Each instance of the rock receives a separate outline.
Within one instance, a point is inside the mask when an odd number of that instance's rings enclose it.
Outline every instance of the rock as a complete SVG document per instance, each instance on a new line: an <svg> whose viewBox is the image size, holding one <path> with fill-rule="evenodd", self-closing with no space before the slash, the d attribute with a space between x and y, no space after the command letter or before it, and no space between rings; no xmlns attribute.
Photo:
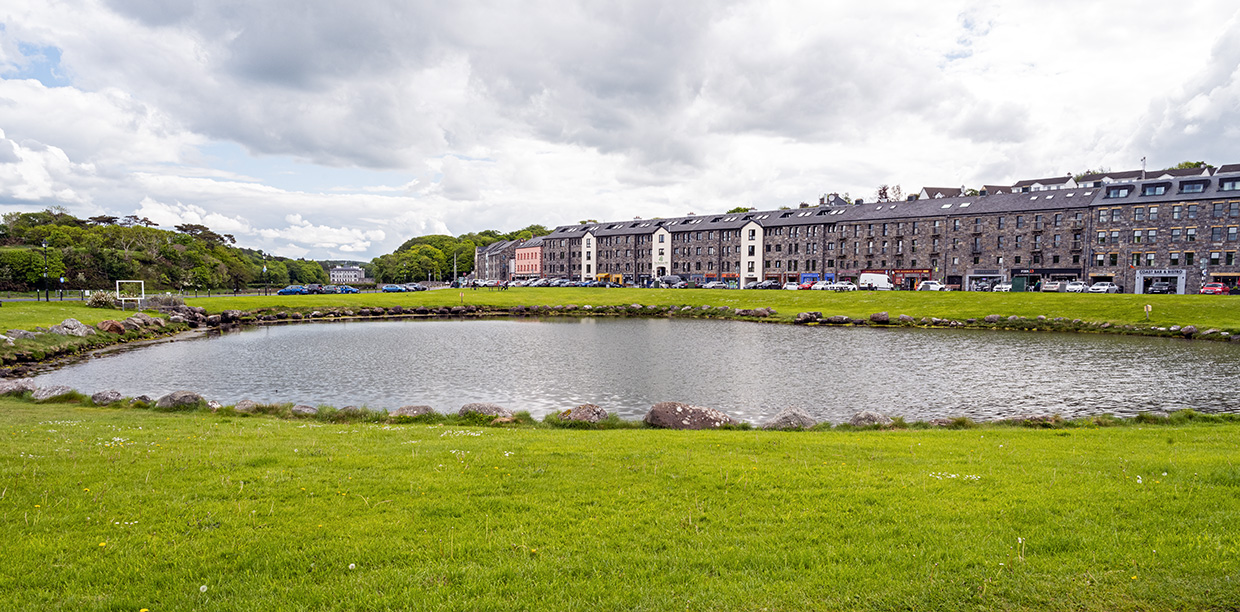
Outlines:
<svg viewBox="0 0 1240 612"><path fill-rule="evenodd" d="M513 413L509 410L496 404L488 403L470 403L465 405L460 409L458 415L463 416L470 414L476 414L499 417L512 417Z"/></svg>
<svg viewBox="0 0 1240 612"><path fill-rule="evenodd" d="M196 393L189 391L175 391L160 398L156 403L156 408L177 408L197 405L204 402L204 398Z"/></svg>
<svg viewBox="0 0 1240 612"><path fill-rule="evenodd" d="M458 315L465 313L465 308L459 305L457 306L453 306L450 310L451 314Z"/></svg>
<svg viewBox="0 0 1240 612"><path fill-rule="evenodd" d="M882 312L872 313L869 318L872 323L883 324L889 324L889 316L888 312L884 311Z"/></svg>
<svg viewBox="0 0 1240 612"><path fill-rule="evenodd" d="M850 424L856 427L862 427L876 425L884 426L892 424L892 420L887 416L877 412L871 411L862 411L853 415L850 420Z"/></svg>
<svg viewBox="0 0 1240 612"><path fill-rule="evenodd" d="M298 312L293 312L288 314L289 318L295 320L299 320L303 319L303 317L302 313Z"/></svg>
<svg viewBox="0 0 1240 612"><path fill-rule="evenodd" d="M318 409L315 407L303 404L297 404L291 410L292 414L299 416L313 416L318 414Z"/></svg>
<svg viewBox="0 0 1240 612"><path fill-rule="evenodd" d="M39 334L25 330L15 329L11 329L6 332L7 336L13 339L35 339Z"/></svg>
<svg viewBox="0 0 1240 612"><path fill-rule="evenodd" d="M737 424L738 422L719 410L685 404L678 402L661 402L653 405L644 418L644 422L652 426L661 428L685 430L711 429L720 427L726 424Z"/></svg>
<svg viewBox="0 0 1240 612"><path fill-rule="evenodd" d="M257 412L258 403L248 399L243 399L235 404L233 407L234 411L241 413L250 414Z"/></svg>
<svg viewBox="0 0 1240 612"><path fill-rule="evenodd" d="M827 319L828 322L832 324L846 324L850 322L849 317L841 315L834 315Z"/></svg>
<svg viewBox="0 0 1240 612"><path fill-rule="evenodd" d="M214 413L224 406L221 403L215 400L211 400L207 402L207 407Z"/></svg>
<svg viewBox="0 0 1240 612"><path fill-rule="evenodd" d="M914 322L914 318L908 315L900 314L898 319L901 324L911 324Z"/></svg>
<svg viewBox="0 0 1240 612"><path fill-rule="evenodd" d="M987 315L984 319L985 322L991 324L997 323L1001 320L1001 315L994 314L990 315Z"/></svg>
<svg viewBox="0 0 1240 612"><path fill-rule="evenodd" d="M1180 333L1187 337L1196 334L1197 329L1194 325L1189 325L1181 328Z"/></svg>
<svg viewBox="0 0 1240 612"><path fill-rule="evenodd" d="M178 324L182 324L187 322L186 318L178 314L179 315L172 315L167 319L171 323Z"/></svg>
<svg viewBox="0 0 1240 612"><path fill-rule="evenodd" d="M517 422L515 417L497 417L491 421L491 425L513 424Z"/></svg>
<svg viewBox="0 0 1240 612"><path fill-rule="evenodd" d="M817 421L811 417L802 409L793 407L789 407L776 414L773 418L762 425L762 429L808 429L816 425Z"/></svg>
<svg viewBox="0 0 1240 612"><path fill-rule="evenodd" d="M352 405L348 405L338 410L339 413L343 413L347 414L352 413L359 413L362 411L359 407Z"/></svg>
<svg viewBox="0 0 1240 612"><path fill-rule="evenodd" d="M1181 331L1181 327L1178 325L1172 325L1169 329L1169 331L1173 332L1177 332Z"/></svg>
<svg viewBox="0 0 1240 612"><path fill-rule="evenodd" d="M242 311L238 310L226 310L221 313L221 320L226 323L233 323L239 321L242 315Z"/></svg>
<svg viewBox="0 0 1240 612"><path fill-rule="evenodd" d="M430 406L420 405L407 405L388 412L389 417L417 417L433 413L434 411Z"/></svg>
<svg viewBox="0 0 1240 612"><path fill-rule="evenodd" d="M794 323L799 324L803 324L817 322L822 318L821 312L802 312L797 314L794 320Z"/></svg>
<svg viewBox="0 0 1240 612"><path fill-rule="evenodd" d="M1008 321L1013 322L1019 321L1023 318L1021 317L1016 315L1012 315L1007 318Z"/></svg>
<svg viewBox="0 0 1240 612"><path fill-rule="evenodd" d="M119 322L114 320L105 320L99 322L96 326L99 331L114 334L123 334L125 330L124 326Z"/></svg>
<svg viewBox="0 0 1240 612"><path fill-rule="evenodd" d="M21 378L17 379L7 380L0 381L0 394L17 394L25 392L32 392L38 389L38 388L31 378Z"/></svg>
<svg viewBox="0 0 1240 612"><path fill-rule="evenodd" d="M315 310L310 313L309 318L322 318L324 315L321 311Z"/></svg>
<svg viewBox="0 0 1240 612"><path fill-rule="evenodd" d="M218 327L221 322L221 315L211 315L206 317L206 324L211 327Z"/></svg>
<svg viewBox="0 0 1240 612"><path fill-rule="evenodd" d="M54 386L37 388L32 394L32 399L39 401L46 400L73 392L73 388L63 385L56 385Z"/></svg>
<svg viewBox="0 0 1240 612"><path fill-rule="evenodd" d="M1044 322L1048 319L1043 315L1038 315L1035 319L1040 322Z"/></svg>
<svg viewBox="0 0 1240 612"><path fill-rule="evenodd" d="M105 406L119 401L124 398L118 390L108 390L95 393L91 397L91 401L95 404L101 406Z"/></svg>
<svg viewBox="0 0 1240 612"><path fill-rule="evenodd" d="M607 418L608 414L606 410L594 404L583 404L559 414L560 420L585 422L592 423L596 423Z"/></svg>
<svg viewBox="0 0 1240 612"><path fill-rule="evenodd" d="M128 318L130 318L135 320L144 326L153 327L157 325L155 318L143 312L138 312Z"/></svg>
<svg viewBox="0 0 1240 612"><path fill-rule="evenodd" d="M92 327L88 326L73 318L67 318L58 326L54 326L62 329L64 335L79 337L84 337L97 334L96 330Z"/></svg>
<svg viewBox="0 0 1240 612"><path fill-rule="evenodd" d="M955 424L955 422L953 419L945 418L935 418L926 422L929 424L936 427L949 427Z"/></svg>
<svg viewBox="0 0 1240 612"><path fill-rule="evenodd" d="M139 395L139 396L132 398L130 403L134 403L139 402L148 403L148 404L152 402L152 398L146 395Z"/></svg>
<svg viewBox="0 0 1240 612"><path fill-rule="evenodd" d="M143 329L142 325L132 319L126 319L120 322L123 327L126 331L137 331Z"/></svg>

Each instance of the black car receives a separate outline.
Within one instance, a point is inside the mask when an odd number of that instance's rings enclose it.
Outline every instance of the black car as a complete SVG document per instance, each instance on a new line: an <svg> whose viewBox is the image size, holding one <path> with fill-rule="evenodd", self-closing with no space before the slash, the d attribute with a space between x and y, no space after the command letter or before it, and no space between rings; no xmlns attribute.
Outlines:
<svg viewBox="0 0 1240 612"><path fill-rule="evenodd" d="M783 285L777 280L766 280L758 284L757 289L781 289Z"/></svg>
<svg viewBox="0 0 1240 612"><path fill-rule="evenodd" d="M1147 292L1149 294L1171 294L1175 293L1175 289L1169 282L1157 281L1151 284Z"/></svg>

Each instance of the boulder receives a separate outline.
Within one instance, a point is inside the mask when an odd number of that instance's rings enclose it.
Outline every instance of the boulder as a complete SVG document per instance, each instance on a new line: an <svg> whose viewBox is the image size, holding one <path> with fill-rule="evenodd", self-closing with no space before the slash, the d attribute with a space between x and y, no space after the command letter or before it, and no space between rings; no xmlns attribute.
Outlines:
<svg viewBox="0 0 1240 612"><path fill-rule="evenodd" d="M890 321L888 312L884 311L882 312L872 313L869 318L872 323L881 324L888 324Z"/></svg>
<svg viewBox="0 0 1240 612"><path fill-rule="evenodd" d="M168 320L171 323L178 324L182 324L187 322L186 318L178 314L179 315L171 315Z"/></svg>
<svg viewBox="0 0 1240 612"><path fill-rule="evenodd" d="M884 426L892 424L892 419L880 413L872 411L862 411L853 415L850 420L850 424L856 427L862 427L876 425Z"/></svg>
<svg viewBox="0 0 1240 612"><path fill-rule="evenodd" d="M134 403L139 402L146 403L148 404L152 402L152 398L146 395L140 395L131 399L130 403Z"/></svg>
<svg viewBox="0 0 1240 612"><path fill-rule="evenodd" d="M849 323L850 321L849 317L842 315L835 315L827 319L828 323L840 325Z"/></svg>
<svg viewBox="0 0 1240 612"><path fill-rule="evenodd" d="M92 327L84 324L73 318L67 318L57 327L61 327L66 335L78 337L84 337L97 334L96 330Z"/></svg>
<svg viewBox="0 0 1240 612"><path fill-rule="evenodd" d="M124 320L120 322L123 327L125 331L137 331L143 329L143 326L139 323L131 318Z"/></svg>
<svg viewBox="0 0 1240 612"><path fill-rule="evenodd" d="M984 319L985 323L994 324L999 322L1001 318L1001 315L993 314L991 315L987 315Z"/></svg>
<svg viewBox="0 0 1240 612"><path fill-rule="evenodd" d="M721 411L715 409L690 405L678 402L661 402L653 405L644 418L644 422L654 427L685 430L711 429L720 427L726 424L737 424L738 422Z"/></svg>
<svg viewBox="0 0 1240 612"><path fill-rule="evenodd" d="M233 408L236 412L249 414L257 412L258 403L248 399L243 399L235 404Z"/></svg>
<svg viewBox="0 0 1240 612"><path fill-rule="evenodd" d="M105 406L119 401L124 398L118 390L108 390L95 393L91 397L91 401L95 404L101 406Z"/></svg>
<svg viewBox="0 0 1240 612"><path fill-rule="evenodd" d="M761 426L764 429L808 429L816 425L817 421L811 417L802 409L793 407L789 407L781 411L768 421Z"/></svg>
<svg viewBox="0 0 1240 612"><path fill-rule="evenodd" d="M592 423L596 423L607 418L608 414L606 410L594 404L583 404L565 411L559 414L559 419L567 421L576 421Z"/></svg>
<svg viewBox="0 0 1240 612"><path fill-rule="evenodd" d="M499 417L512 417L513 413L508 409L492 403L470 403L465 405L460 409L458 415L463 416L470 414L476 414Z"/></svg>
<svg viewBox="0 0 1240 612"><path fill-rule="evenodd" d="M901 324L910 324L914 323L914 318L908 315L902 314L897 318Z"/></svg>
<svg viewBox="0 0 1240 612"><path fill-rule="evenodd" d="M46 400L73 392L73 388L63 385L56 385L54 386L37 388L32 394L32 399L39 401Z"/></svg>
<svg viewBox="0 0 1240 612"><path fill-rule="evenodd" d="M0 394L17 394L25 392L33 392L38 388L31 378L20 378L18 379L6 380L0 381Z"/></svg>
<svg viewBox="0 0 1240 612"><path fill-rule="evenodd" d="M153 327L157 325L155 318L143 312L138 312L128 318L130 318L135 320L144 326Z"/></svg>
<svg viewBox="0 0 1240 612"><path fill-rule="evenodd" d="M17 329L11 329L6 332L7 336L13 339L33 339L37 337L38 333Z"/></svg>
<svg viewBox="0 0 1240 612"><path fill-rule="evenodd" d="M417 417L433 413L434 411L430 406L420 405L407 405L388 412L389 417Z"/></svg>
<svg viewBox="0 0 1240 612"><path fill-rule="evenodd" d="M241 319L242 311L233 309L235 310L226 310L221 313L221 320L226 323L232 323L237 322Z"/></svg>
<svg viewBox="0 0 1240 612"><path fill-rule="evenodd" d="M221 322L221 315L211 315L206 317L206 325L213 327L218 327Z"/></svg>
<svg viewBox="0 0 1240 612"><path fill-rule="evenodd" d="M303 314L299 312L293 312L288 314L288 317L293 320L299 320L303 319Z"/></svg>
<svg viewBox="0 0 1240 612"><path fill-rule="evenodd" d="M797 314L794 320L794 323L799 324L816 323L822 318L821 312L802 312Z"/></svg>
<svg viewBox="0 0 1240 612"><path fill-rule="evenodd" d="M318 409L315 407L303 404L297 404L291 410L292 414L299 416L313 416L318 414Z"/></svg>
<svg viewBox="0 0 1240 612"><path fill-rule="evenodd" d="M1197 328L1193 325L1189 325L1181 328L1180 333L1187 337L1193 335L1197 332Z"/></svg>
<svg viewBox="0 0 1240 612"><path fill-rule="evenodd" d="M114 320L105 320L99 322L96 326L99 331L114 334L123 334L125 330L124 326L119 322Z"/></svg>
<svg viewBox="0 0 1240 612"><path fill-rule="evenodd" d="M199 405L204 402L204 398L196 393L189 391L175 391L160 398L156 403L156 408L176 408Z"/></svg>
<svg viewBox="0 0 1240 612"><path fill-rule="evenodd" d="M215 400L211 400L207 402L207 407L213 412L217 411L224 406L221 402Z"/></svg>

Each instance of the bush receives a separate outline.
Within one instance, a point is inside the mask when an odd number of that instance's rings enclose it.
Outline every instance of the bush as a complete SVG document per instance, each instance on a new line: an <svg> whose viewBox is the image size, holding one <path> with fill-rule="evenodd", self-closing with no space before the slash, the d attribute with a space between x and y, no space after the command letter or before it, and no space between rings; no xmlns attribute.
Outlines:
<svg viewBox="0 0 1240 612"><path fill-rule="evenodd" d="M87 306L93 308L103 308L116 309L118 300L117 296L114 292L104 291L96 291L91 293L86 302Z"/></svg>

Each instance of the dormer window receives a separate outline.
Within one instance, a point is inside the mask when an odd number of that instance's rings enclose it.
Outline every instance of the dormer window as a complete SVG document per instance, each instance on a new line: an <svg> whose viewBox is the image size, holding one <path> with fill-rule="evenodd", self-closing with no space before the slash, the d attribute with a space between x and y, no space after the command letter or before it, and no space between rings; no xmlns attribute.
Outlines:
<svg viewBox="0 0 1240 612"><path fill-rule="evenodd" d="M1142 188L1142 196L1157 196L1166 194L1168 185L1164 183L1145 185Z"/></svg>
<svg viewBox="0 0 1240 612"><path fill-rule="evenodd" d="M1203 193L1207 184L1207 181L1185 181L1180 183L1180 193Z"/></svg>
<svg viewBox="0 0 1240 612"><path fill-rule="evenodd" d="M1220 180L1219 191L1235 191L1240 190L1240 178L1234 178L1230 179L1224 179Z"/></svg>
<svg viewBox="0 0 1240 612"><path fill-rule="evenodd" d="M1107 187L1106 198L1123 198L1128 196L1131 192L1132 186L1122 186L1120 187Z"/></svg>

